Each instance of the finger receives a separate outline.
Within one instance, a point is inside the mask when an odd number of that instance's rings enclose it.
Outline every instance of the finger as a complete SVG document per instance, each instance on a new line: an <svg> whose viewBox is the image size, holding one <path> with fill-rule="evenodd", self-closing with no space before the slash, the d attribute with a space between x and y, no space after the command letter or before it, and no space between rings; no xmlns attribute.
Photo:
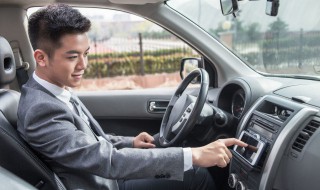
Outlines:
<svg viewBox="0 0 320 190"><path fill-rule="evenodd" d="M229 159L233 158L232 157L232 154L230 150L226 147L225 151Z"/></svg>
<svg viewBox="0 0 320 190"><path fill-rule="evenodd" d="M249 146L248 145L248 144L243 142L238 139L234 138L230 138L226 139L221 139L222 143L223 141L225 145L228 146L237 145L243 147Z"/></svg>
<svg viewBox="0 0 320 190"><path fill-rule="evenodd" d="M220 164L217 164L217 166L223 168L227 166L227 162L223 159L218 163Z"/></svg>
<svg viewBox="0 0 320 190"><path fill-rule="evenodd" d="M230 161L230 159L226 153L224 156L225 163L226 161L227 165Z"/></svg>
<svg viewBox="0 0 320 190"><path fill-rule="evenodd" d="M141 142L140 147L143 148L155 148L155 145L151 143L149 143Z"/></svg>
<svg viewBox="0 0 320 190"><path fill-rule="evenodd" d="M154 140L153 136L152 136L148 134L146 134L145 139L146 142L154 142Z"/></svg>
<svg viewBox="0 0 320 190"><path fill-rule="evenodd" d="M228 164L230 161L229 155L225 152L222 152L221 155L220 159L221 157L220 161L223 165L224 162Z"/></svg>
<svg viewBox="0 0 320 190"><path fill-rule="evenodd" d="M143 141L148 142L153 142L154 140L153 136L152 136L145 132L141 133L141 134Z"/></svg>

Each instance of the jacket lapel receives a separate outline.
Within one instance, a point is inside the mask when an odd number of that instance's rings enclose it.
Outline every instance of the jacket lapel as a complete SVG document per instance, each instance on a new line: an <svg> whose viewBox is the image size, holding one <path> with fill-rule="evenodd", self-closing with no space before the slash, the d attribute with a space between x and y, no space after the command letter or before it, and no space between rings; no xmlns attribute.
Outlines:
<svg viewBox="0 0 320 190"><path fill-rule="evenodd" d="M95 134L91 131L90 127L80 116L73 112L72 113L72 114L74 118L75 123L74 123L76 128L79 130L80 130L98 140L98 139ZM64 109L69 109L65 103L60 100L53 94L41 85L36 81L35 81L33 77L31 77L25 85L34 89L36 89L48 94L55 100L52 101L57 101L61 103L62 106L67 107ZM89 112L78 98L79 97L76 97L80 104L83 109L84 113L88 116L90 123L95 123L93 122L94 120L96 124L97 123ZM98 123L98 127L95 126L94 131L97 132L99 131L97 130L95 130L97 128L101 128L99 124ZM97 134L101 135L98 133L97 133Z"/></svg>

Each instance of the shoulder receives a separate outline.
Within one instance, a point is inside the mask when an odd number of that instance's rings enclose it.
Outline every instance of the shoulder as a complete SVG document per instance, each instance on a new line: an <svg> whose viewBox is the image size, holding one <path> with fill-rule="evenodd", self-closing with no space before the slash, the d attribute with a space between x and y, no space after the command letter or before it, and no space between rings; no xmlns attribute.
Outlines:
<svg viewBox="0 0 320 190"><path fill-rule="evenodd" d="M53 105L57 104L58 99L57 99L46 93L40 90L27 88L23 88L21 92L21 95L19 103L18 111L24 111L22 110L32 109L36 107L42 107L44 108L50 105L52 106Z"/></svg>
<svg viewBox="0 0 320 190"><path fill-rule="evenodd" d="M26 118L24 117L32 118L41 116L42 117L46 116L47 114L51 115L56 114L65 114L70 115L71 113L66 104L61 101L52 94L44 89L43 87L33 86L28 83L24 85L21 91L21 95L18 108L18 115L20 115L20 118Z"/></svg>
<svg viewBox="0 0 320 190"><path fill-rule="evenodd" d="M47 90L35 81L33 80L35 79L31 79L22 87L21 92L20 104L28 105L26 106L29 107L33 105L37 105L41 104L41 105L45 104L52 105L63 106L64 104L52 94Z"/></svg>
<svg viewBox="0 0 320 190"><path fill-rule="evenodd" d="M61 125L68 126L74 123L74 118L71 110L67 106L67 105L56 98L47 93L37 89L32 89L24 88L25 92L22 92L18 108L18 129L27 139L33 137L32 135L40 135L37 133L41 131L43 132L53 128L51 126Z"/></svg>

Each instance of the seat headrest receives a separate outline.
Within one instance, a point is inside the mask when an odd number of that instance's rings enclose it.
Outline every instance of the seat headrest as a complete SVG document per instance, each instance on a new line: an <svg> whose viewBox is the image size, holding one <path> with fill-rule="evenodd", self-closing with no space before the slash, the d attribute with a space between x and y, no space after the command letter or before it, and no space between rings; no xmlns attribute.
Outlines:
<svg viewBox="0 0 320 190"><path fill-rule="evenodd" d="M16 69L14 57L13 52L9 43L6 39L1 36L0 37L0 88L5 85L8 84L14 80L16 73Z"/></svg>

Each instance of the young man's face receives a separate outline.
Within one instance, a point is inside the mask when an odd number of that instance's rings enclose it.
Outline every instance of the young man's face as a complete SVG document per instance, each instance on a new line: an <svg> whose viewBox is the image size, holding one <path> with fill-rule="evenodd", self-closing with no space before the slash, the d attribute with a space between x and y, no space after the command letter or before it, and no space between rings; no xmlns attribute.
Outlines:
<svg viewBox="0 0 320 190"><path fill-rule="evenodd" d="M87 56L89 49L89 42L88 38L86 34L65 34L60 40L61 46L55 50L51 57L47 59L44 69L45 70L43 78L49 82L63 88L66 86L71 87L76 87L80 85L82 77L87 66L88 61Z"/></svg>

